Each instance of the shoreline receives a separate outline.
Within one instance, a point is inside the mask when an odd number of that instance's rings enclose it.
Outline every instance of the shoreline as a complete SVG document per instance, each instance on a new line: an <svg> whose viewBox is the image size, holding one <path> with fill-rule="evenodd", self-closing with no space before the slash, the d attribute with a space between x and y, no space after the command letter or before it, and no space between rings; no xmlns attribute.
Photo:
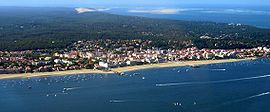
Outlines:
<svg viewBox="0 0 270 112"><path fill-rule="evenodd" d="M74 70L51 72L45 72L31 73L13 74L0 74L0 80L3 79L25 78L38 77L60 76L69 75L88 74L111 74L127 72L132 71L147 69L158 68L178 67L185 66L197 66L211 64L222 63L237 62L239 61L254 60L258 58L247 58L243 59L230 59L212 60L207 60L189 61L170 62L154 64L141 65L122 67L118 68L114 68L110 71L95 70L87 69L78 70Z"/></svg>
<svg viewBox="0 0 270 112"><path fill-rule="evenodd" d="M174 62L170 62L155 64L140 65L134 66L129 66L125 67L117 68L112 69L112 71L120 73L122 72L126 72L140 70L146 69L159 68L177 67L188 66L198 66L211 64L226 63L235 62L251 60L255 60L258 58L246 58L244 59L229 59L213 60L205 60L189 61L184 61Z"/></svg>

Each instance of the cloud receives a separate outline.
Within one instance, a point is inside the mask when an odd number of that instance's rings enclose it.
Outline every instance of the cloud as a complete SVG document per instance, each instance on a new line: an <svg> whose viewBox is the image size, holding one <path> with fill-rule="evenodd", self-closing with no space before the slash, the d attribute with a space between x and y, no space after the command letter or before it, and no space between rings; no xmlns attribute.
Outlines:
<svg viewBox="0 0 270 112"><path fill-rule="evenodd" d="M80 13L93 12L99 12L111 10L108 8L99 8L95 9L89 8L76 8L74 9L78 12L76 13Z"/></svg>
<svg viewBox="0 0 270 112"><path fill-rule="evenodd" d="M178 9L137 9L133 10L128 10L128 12L135 13L142 13L157 14L176 14L180 12L182 10Z"/></svg>

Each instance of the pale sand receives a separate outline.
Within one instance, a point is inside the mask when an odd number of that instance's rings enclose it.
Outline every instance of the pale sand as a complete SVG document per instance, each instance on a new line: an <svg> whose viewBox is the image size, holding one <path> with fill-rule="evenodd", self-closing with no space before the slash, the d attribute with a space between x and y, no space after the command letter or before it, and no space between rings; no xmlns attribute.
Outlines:
<svg viewBox="0 0 270 112"><path fill-rule="evenodd" d="M171 62L155 64L150 64L137 66L133 66L118 68L112 70L112 71L120 73L123 72L125 72L139 70L143 69L158 68L173 67L188 66L192 66L203 65L219 63L234 62L249 60L254 60L257 58L248 58L244 59L231 59L215 60L208 60L192 61L185 61L175 62Z"/></svg>
<svg viewBox="0 0 270 112"><path fill-rule="evenodd" d="M233 59L215 60L209 60L191 61L172 62L171 62L155 64L140 65L136 66L131 66L125 67L115 68L110 71L92 70L87 69L79 70L62 71L56 72L46 72L34 73L16 74L0 74L0 79L4 79L21 78L40 77L57 76L81 74L110 74L126 72L131 71L146 69L155 68L173 67L182 66L187 66L202 65L220 63L233 62L249 60L253 60L257 58L248 58L246 59Z"/></svg>

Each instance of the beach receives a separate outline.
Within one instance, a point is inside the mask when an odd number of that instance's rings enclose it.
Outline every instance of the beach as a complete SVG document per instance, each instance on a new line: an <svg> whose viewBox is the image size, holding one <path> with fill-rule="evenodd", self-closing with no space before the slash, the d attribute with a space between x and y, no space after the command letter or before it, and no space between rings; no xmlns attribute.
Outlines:
<svg viewBox="0 0 270 112"><path fill-rule="evenodd" d="M23 78L40 77L59 76L69 75L88 74L112 74L126 72L140 70L144 69L159 68L170 67L191 66L195 66L211 64L220 63L235 62L249 60L253 60L257 58L247 58L243 59L231 59L213 60L206 60L192 61L188 61L170 62L154 64L140 65L135 66L131 66L116 68L111 69L111 71L95 70L88 69L76 70L63 71L51 72L45 72L31 73L13 74L0 74L0 79L4 79Z"/></svg>

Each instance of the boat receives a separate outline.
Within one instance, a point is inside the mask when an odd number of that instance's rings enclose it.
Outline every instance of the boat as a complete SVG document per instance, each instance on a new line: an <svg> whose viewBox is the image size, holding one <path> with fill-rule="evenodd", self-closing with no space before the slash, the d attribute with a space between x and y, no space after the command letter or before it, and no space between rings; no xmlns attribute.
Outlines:
<svg viewBox="0 0 270 112"><path fill-rule="evenodd" d="M123 72L121 72L120 75L125 75L125 73Z"/></svg>
<svg viewBox="0 0 270 112"><path fill-rule="evenodd" d="M192 68L200 68L200 66L198 65L191 65Z"/></svg>
<svg viewBox="0 0 270 112"><path fill-rule="evenodd" d="M140 75L140 73L133 73L133 75Z"/></svg>

